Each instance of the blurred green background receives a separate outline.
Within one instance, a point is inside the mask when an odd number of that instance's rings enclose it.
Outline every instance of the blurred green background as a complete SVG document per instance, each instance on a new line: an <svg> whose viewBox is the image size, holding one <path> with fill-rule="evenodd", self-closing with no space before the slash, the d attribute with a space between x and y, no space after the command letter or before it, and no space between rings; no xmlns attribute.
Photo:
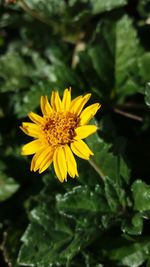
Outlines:
<svg viewBox="0 0 150 267"><path fill-rule="evenodd" d="M150 172L150 0L144 0L15 0L0 0L0 7L0 267L17 267L21 266L36 267L109 267L124 266L134 267L143 266L150 267L150 238L149 229L150 207L150 188L149 184ZM20 156L21 146L31 140L18 129L21 122L27 120L27 114L31 111L39 112L39 101L41 95L49 95L55 88L62 96L64 89L71 86L73 97L90 92L92 93L91 103L100 102L103 106L94 119L99 128L98 133L88 138L87 142L94 152L94 156L90 162L78 159L79 173L79 178L74 180L68 177L68 182L61 185L51 168L42 175L30 172L30 163L31 157Z"/></svg>

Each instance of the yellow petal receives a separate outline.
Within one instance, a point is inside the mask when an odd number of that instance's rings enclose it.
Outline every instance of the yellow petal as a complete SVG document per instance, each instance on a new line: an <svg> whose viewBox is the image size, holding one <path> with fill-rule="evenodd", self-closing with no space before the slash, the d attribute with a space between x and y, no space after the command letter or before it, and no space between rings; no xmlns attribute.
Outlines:
<svg viewBox="0 0 150 267"><path fill-rule="evenodd" d="M22 151L21 154L24 155L31 155L37 152L38 151L41 144L41 141L40 143L39 139L32 141L28 143L22 147Z"/></svg>
<svg viewBox="0 0 150 267"><path fill-rule="evenodd" d="M77 135L75 139L77 138L82 139L83 139L96 132L97 128L97 126L93 125L83 125L85 126L81 126L75 129L75 131L76 135Z"/></svg>
<svg viewBox="0 0 150 267"><path fill-rule="evenodd" d="M36 162L36 161L39 156L43 150L43 148L41 151L41 149L37 152L36 152L32 159L30 169L30 171L36 171L34 170Z"/></svg>
<svg viewBox="0 0 150 267"><path fill-rule="evenodd" d="M27 122L23 122L22 125L21 127L20 125L20 129L26 134L32 137L38 138L40 136L41 132L40 127L34 123Z"/></svg>
<svg viewBox="0 0 150 267"><path fill-rule="evenodd" d="M52 108L55 109L55 101L54 103L55 95L55 91L52 91L51 95L51 99L50 100Z"/></svg>
<svg viewBox="0 0 150 267"><path fill-rule="evenodd" d="M62 108L62 103L58 92L53 91L51 97L51 104L52 108L56 111L60 111Z"/></svg>
<svg viewBox="0 0 150 267"><path fill-rule="evenodd" d="M49 152L46 156L45 154L45 159L43 159L42 163L40 165L39 173L42 173L43 172L49 167L53 160L54 150L53 150L49 151Z"/></svg>
<svg viewBox="0 0 150 267"><path fill-rule="evenodd" d="M62 108L62 103L58 92L55 92L55 103L56 111L60 111Z"/></svg>
<svg viewBox="0 0 150 267"><path fill-rule="evenodd" d="M53 159L54 169L57 176L60 181L60 182L64 182L62 181L67 180L67 167L65 155L64 150L62 147L59 147L55 150Z"/></svg>
<svg viewBox="0 0 150 267"><path fill-rule="evenodd" d="M34 123L38 124L42 124L44 121L43 117L42 117L37 114L33 112L30 112L28 115L28 116Z"/></svg>
<svg viewBox="0 0 150 267"><path fill-rule="evenodd" d="M52 109L48 100L47 96L41 96L40 102L41 110L44 116L45 115L50 115L48 114L52 113Z"/></svg>
<svg viewBox="0 0 150 267"><path fill-rule="evenodd" d="M82 112L80 116L80 125L84 125L88 123L94 116L98 110L101 106L99 103L94 103L96 104L93 104L85 108Z"/></svg>
<svg viewBox="0 0 150 267"><path fill-rule="evenodd" d="M79 96L75 98L71 101L71 107L72 109L75 104L76 103L80 100L78 99L82 99L82 95Z"/></svg>
<svg viewBox="0 0 150 267"><path fill-rule="evenodd" d="M86 143L81 140L77 140L72 143L71 144L71 148L74 154L75 154L79 157L87 160L89 159L90 155L94 155L92 151L91 151L87 145Z"/></svg>
<svg viewBox="0 0 150 267"><path fill-rule="evenodd" d="M43 170L42 169L46 170L45 169L44 167L45 167L44 163L46 162L47 164L47 158L50 153L51 156L52 150L51 152L51 147L47 147L47 149L45 145L44 147L40 149L41 150L37 152L33 158L31 164L31 170L36 171L39 169Z"/></svg>
<svg viewBox="0 0 150 267"><path fill-rule="evenodd" d="M73 101L72 102L71 106L70 111L78 115L80 114L84 106L88 101L91 96L91 94L86 94L86 95L82 97L82 96L77 98Z"/></svg>
<svg viewBox="0 0 150 267"><path fill-rule="evenodd" d="M66 89L65 90L63 95L62 104L63 110L65 111L69 110L71 103L71 88L68 89L70 90Z"/></svg>
<svg viewBox="0 0 150 267"><path fill-rule="evenodd" d="M70 176L73 178L76 176L80 176L78 175L77 166L75 159L71 150L68 145L65 145L64 148L66 160L67 166L67 170Z"/></svg>

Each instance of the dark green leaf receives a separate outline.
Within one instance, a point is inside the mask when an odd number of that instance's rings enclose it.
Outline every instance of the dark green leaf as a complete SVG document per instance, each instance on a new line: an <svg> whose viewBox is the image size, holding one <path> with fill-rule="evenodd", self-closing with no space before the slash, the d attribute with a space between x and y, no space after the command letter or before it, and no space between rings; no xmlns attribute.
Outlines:
<svg viewBox="0 0 150 267"><path fill-rule="evenodd" d="M137 86L137 82L139 78L138 69L138 59L143 50L139 46L139 42L135 28L133 26L133 22L128 16L124 16L119 19L105 19L100 22L97 27L96 32L93 38L93 42L89 45L85 51L81 53L79 67L83 73L83 76L90 86L94 88L93 91L97 93L100 98L112 98L117 97L118 101L122 102L127 95L131 95L139 91ZM90 65L90 69L88 68Z"/></svg>
<svg viewBox="0 0 150 267"><path fill-rule="evenodd" d="M126 5L127 3L127 1L125 0L108 0L104 1L98 0L93 0L93 1L91 0L90 3L92 9L92 13L97 14L102 12L109 11L115 8Z"/></svg>
<svg viewBox="0 0 150 267"><path fill-rule="evenodd" d="M97 184L94 189L90 188L89 190L87 186L80 186L73 188L73 190L63 195L57 195L57 203L58 209L62 210L61 211L74 214L75 213L81 213L85 214L89 212L94 213L99 212L106 213L110 211L106 200L102 190L100 186Z"/></svg>
<svg viewBox="0 0 150 267"><path fill-rule="evenodd" d="M120 248L109 251L109 258L117 263L117 266L119 266L138 267L142 265L148 257L148 255L150 252L150 239L148 238L144 238L139 241L131 242L128 243L130 244L120 246Z"/></svg>
<svg viewBox="0 0 150 267"><path fill-rule="evenodd" d="M149 211L150 211L150 186L148 185L144 182L140 180L136 180L132 185L131 190L132 190L134 205L134 210L136 210L140 212Z"/></svg>
<svg viewBox="0 0 150 267"><path fill-rule="evenodd" d="M12 51L8 51L5 55L0 58L0 78L3 80L0 91L4 92L9 91L14 91L14 92L18 91L22 88L29 86L29 78L28 78L32 69L30 65L26 64L21 56L20 57L18 53ZM9 61L9 65L8 63Z"/></svg>
<svg viewBox="0 0 150 267"><path fill-rule="evenodd" d="M149 53L144 53L140 58L138 63L139 67L139 73L142 78L144 81L145 82L143 83L148 82L150 81L150 73L149 69L150 61L150 53L148 52Z"/></svg>
<svg viewBox="0 0 150 267"><path fill-rule="evenodd" d="M150 106L150 83L148 83L146 87L145 96L145 101L149 108Z"/></svg>
<svg viewBox="0 0 150 267"><path fill-rule="evenodd" d="M142 233L143 227L143 218L142 220L140 213L139 215L138 213L133 216L133 217L125 219L122 224L122 231L127 234L134 235L140 235Z"/></svg>
<svg viewBox="0 0 150 267"><path fill-rule="evenodd" d="M138 2L138 10L141 16L145 18L149 17L150 11L150 7L149 0L142 0Z"/></svg>
<svg viewBox="0 0 150 267"><path fill-rule="evenodd" d="M129 176L130 176L129 170L126 164L122 158L118 156L113 155L112 151L111 150L111 145L110 145L106 143L101 139L99 137L97 134L91 135L93 136L88 137L87 142L88 143L90 148L93 150L94 154L93 158L91 159L91 163L94 162L99 170L99 175L101 171L102 172L102 176L106 177L107 176L111 178L114 183L118 183L118 185L121 185L121 178L123 178L128 184L129 180Z"/></svg>
<svg viewBox="0 0 150 267"><path fill-rule="evenodd" d="M19 185L13 178L9 177L8 177L2 172L0 172L0 202L4 201L9 198L18 190L19 186Z"/></svg>

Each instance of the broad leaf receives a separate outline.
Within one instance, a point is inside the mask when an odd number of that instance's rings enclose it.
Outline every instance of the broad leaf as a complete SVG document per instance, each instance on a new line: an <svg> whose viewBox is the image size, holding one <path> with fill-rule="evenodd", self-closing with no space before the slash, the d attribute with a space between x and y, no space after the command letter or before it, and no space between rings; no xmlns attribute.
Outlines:
<svg viewBox="0 0 150 267"><path fill-rule="evenodd" d="M148 255L150 252L150 240L147 236L147 238L140 239L136 241L136 239L133 243L133 241L126 242L129 244L120 244L120 248L116 249L114 249L111 251L109 251L109 258L115 262L116 262L117 266L121 266L132 267L138 267L142 265L148 257Z"/></svg>
<svg viewBox="0 0 150 267"><path fill-rule="evenodd" d="M10 51L7 52L7 53L0 58L0 77L2 80L3 81L0 89L1 92L13 91L15 92L27 87L28 85L29 87L29 80L30 72L32 71L32 67L31 66L26 64L22 57L16 52ZM9 65L8 63L9 61Z"/></svg>
<svg viewBox="0 0 150 267"><path fill-rule="evenodd" d="M136 180L132 185L131 190L132 190L134 205L134 210L141 212L148 211L150 211L150 186L148 185L144 182L140 180Z"/></svg>
<svg viewBox="0 0 150 267"><path fill-rule="evenodd" d="M145 94L145 101L148 107L150 107L150 83L148 83L146 87Z"/></svg>
<svg viewBox="0 0 150 267"><path fill-rule="evenodd" d="M0 172L0 202L4 201L11 197L19 188L19 184L12 178L11 177L7 177L6 173Z"/></svg>
<svg viewBox="0 0 150 267"><path fill-rule="evenodd" d="M97 27L96 31L93 37L93 42L87 46L87 48L84 52L80 52L80 61L78 66L80 71L82 73L85 80L93 89L93 90L100 98L105 99L117 97L118 102L122 102L127 95L131 95L139 91L139 89L137 86L137 81L139 76L138 71L138 59L141 53L142 49L139 48L139 43L136 30L133 26L132 20L128 16L124 16L119 19L114 18L106 19L101 20Z"/></svg>

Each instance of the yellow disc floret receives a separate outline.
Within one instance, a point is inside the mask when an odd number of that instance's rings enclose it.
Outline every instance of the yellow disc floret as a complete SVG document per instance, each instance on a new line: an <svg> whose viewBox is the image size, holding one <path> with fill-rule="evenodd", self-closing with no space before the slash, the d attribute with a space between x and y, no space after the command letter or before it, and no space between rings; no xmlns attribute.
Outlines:
<svg viewBox="0 0 150 267"><path fill-rule="evenodd" d="M77 127L79 123L79 119L77 115L76 117L76 114L69 112L53 112L50 117L45 117L45 123L42 127L42 129L44 137L48 143L49 145L54 146L61 145L70 144L70 143L76 135L75 130Z"/></svg>

